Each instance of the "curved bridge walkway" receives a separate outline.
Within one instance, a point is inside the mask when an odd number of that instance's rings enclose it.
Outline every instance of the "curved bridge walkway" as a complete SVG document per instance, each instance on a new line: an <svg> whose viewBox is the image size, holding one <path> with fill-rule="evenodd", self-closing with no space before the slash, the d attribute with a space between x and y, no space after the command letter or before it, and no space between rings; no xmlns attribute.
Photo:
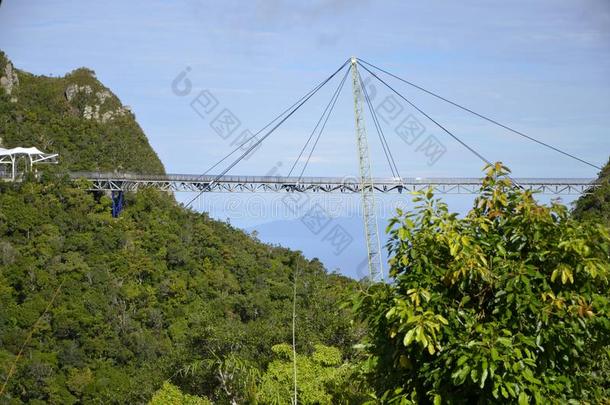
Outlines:
<svg viewBox="0 0 610 405"><path fill-rule="evenodd" d="M86 179L91 183L90 191L135 191L144 187L150 187L165 191L178 192L304 192L329 193L359 193L362 187L356 177L282 177L276 176L200 175L184 174L146 175L122 173L71 172L72 179ZM373 178L373 190L380 193L399 193L425 190L431 186L438 194L476 194L481 185L481 178L421 178ZM585 193L596 186L593 178L516 178L515 181L524 188L544 194L563 195L575 195Z"/></svg>

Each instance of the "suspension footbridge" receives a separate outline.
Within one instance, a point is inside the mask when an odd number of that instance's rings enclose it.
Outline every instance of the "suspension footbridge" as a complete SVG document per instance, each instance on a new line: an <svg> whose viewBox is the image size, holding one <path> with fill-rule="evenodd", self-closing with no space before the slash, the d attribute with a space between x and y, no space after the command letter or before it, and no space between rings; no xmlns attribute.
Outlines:
<svg viewBox="0 0 610 405"><path fill-rule="evenodd" d="M362 69L432 123L441 131L465 148L477 159L488 165L492 164L490 160L422 109L387 82L390 77L514 134L584 164L600 169L600 167L563 150L510 127L365 61L352 57L347 60L329 76L262 128L199 176L181 175L171 175L147 178L125 175L93 175L85 176L91 183L93 189L110 191L115 195L113 211L119 213L123 190L136 190L141 187L154 187L169 191L187 191L196 192L196 196L188 202L188 207L205 192L278 192L359 193L361 197L364 229L368 260L369 278L373 281L384 280L380 239L376 215L374 193L398 193L423 190L431 187L438 193L476 193L481 185L481 178L408 178L401 175L383 130L383 126L373 106L360 72ZM230 171L269 137L289 118L335 77L342 77L286 177L260 176L239 176L229 175ZM351 78L359 174L357 178L319 177L306 177L304 174L349 75ZM583 193L595 186L593 179L515 179L508 177L516 187L554 195ZM390 169L391 178L377 178L372 175L365 112L367 108ZM225 168L217 174L210 174L221 167Z"/></svg>
<svg viewBox="0 0 610 405"><path fill-rule="evenodd" d="M137 191L142 188L154 188L162 191L173 192L231 192L236 193L259 192L302 192L325 193L361 193L364 185L355 177L294 177L273 176L205 175L183 174L147 175L122 173L74 172L70 174L73 179L87 179L91 191ZM418 177L416 178L372 178L372 190L377 193L403 193L423 191L432 188L437 194L476 194L481 186L482 178L426 178ZM576 195L584 193L590 188L596 186L593 178L516 178L513 180L523 188L534 192L555 195Z"/></svg>
<svg viewBox="0 0 610 405"><path fill-rule="evenodd" d="M108 192L112 195L113 205L112 210L113 216L118 216L122 208L124 192L135 192L143 188L154 188L169 192L189 192L197 194L186 204L187 208L204 193L219 192L269 192L356 193L361 194L364 230L370 279L374 281L384 280L381 260L381 250L374 197L374 193L407 193L431 189L440 194L473 194L478 192L482 182L481 178L435 178L405 177L401 175L384 132L382 122L375 111L360 72L364 71L374 80L382 85L484 164L491 165L492 161L417 105L387 82L393 80L400 82L524 139L600 171L600 166L585 160L548 143L533 137L363 60L353 57L346 61L331 74L257 132L246 138L230 152L200 175L184 174L150 175L145 174L81 172L71 173L72 179L87 179L91 191ZM245 157L249 156L287 120L292 116L320 90L334 79L340 77L339 82L321 115L299 153L287 176L241 176L229 174ZM348 77L351 77L357 154L359 173L357 177L307 177L305 172ZM586 193L597 186L593 178L512 178L507 176L515 187L545 194L565 195ZM365 115L371 119L392 176L381 178L372 176L369 154L369 145ZM15 180L15 156L7 152L0 162L12 166L12 180ZM30 167L33 161L30 155Z"/></svg>

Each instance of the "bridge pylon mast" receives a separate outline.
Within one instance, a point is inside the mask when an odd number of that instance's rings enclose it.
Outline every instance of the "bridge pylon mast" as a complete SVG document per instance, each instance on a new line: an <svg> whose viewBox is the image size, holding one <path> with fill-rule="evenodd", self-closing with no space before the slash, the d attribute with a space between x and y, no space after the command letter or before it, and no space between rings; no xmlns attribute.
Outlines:
<svg viewBox="0 0 610 405"><path fill-rule="evenodd" d="M378 282L384 280L381 252L381 247L376 212L374 193L374 189L366 130L364 118L363 103L363 93L357 66L357 58L351 57L351 65L352 83L354 102L355 124L359 169L360 183L365 236L367 247L369 274L369 278L371 282Z"/></svg>

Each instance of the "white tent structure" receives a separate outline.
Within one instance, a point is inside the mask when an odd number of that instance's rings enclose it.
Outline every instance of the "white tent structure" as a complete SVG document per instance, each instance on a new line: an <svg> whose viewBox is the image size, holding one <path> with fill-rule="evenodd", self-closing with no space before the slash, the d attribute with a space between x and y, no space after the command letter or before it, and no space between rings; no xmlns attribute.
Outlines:
<svg viewBox="0 0 610 405"><path fill-rule="evenodd" d="M38 163L51 163L55 164L58 163L58 153L45 153L34 147L17 147L8 149L0 148L0 164L4 168L3 173L9 172L8 168L10 164L10 174L11 172L10 180L13 181L16 179L16 171L18 159L23 158L27 159L27 163L26 170L32 170L34 165Z"/></svg>

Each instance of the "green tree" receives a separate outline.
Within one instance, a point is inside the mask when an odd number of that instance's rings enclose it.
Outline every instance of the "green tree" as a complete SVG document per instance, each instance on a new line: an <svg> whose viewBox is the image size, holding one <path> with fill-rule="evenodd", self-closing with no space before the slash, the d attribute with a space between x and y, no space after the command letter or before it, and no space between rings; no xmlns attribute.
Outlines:
<svg viewBox="0 0 610 405"><path fill-rule="evenodd" d="M205 398L182 393L179 388L166 381L161 388L156 392L148 404L149 405L211 405L212 403Z"/></svg>
<svg viewBox="0 0 610 405"><path fill-rule="evenodd" d="M461 219L429 191L415 196L415 212L400 213L389 224L392 284L373 286L356 300L356 312L368 325L368 372L380 401L395 403L566 403L570 401L600 401L610 395L608 367L610 328L608 287L610 242L609 230L603 225L575 222L563 205L544 206L537 203L530 192L517 189L507 177L508 169L497 164L488 168L480 193L468 215Z"/></svg>
<svg viewBox="0 0 610 405"><path fill-rule="evenodd" d="M365 398L359 393L352 383L358 371L354 365L344 362L341 351L336 348L317 344L314 351L311 355L296 355L297 370L297 403L311 404L359 403ZM257 402L264 404L288 404L294 401L293 385L294 381L293 356L292 346L285 344L277 344L272 349L278 358L270 363L267 370L260 379L257 396Z"/></svg>
<svg viewBox="0 0 610 405"><path fill-rule="evenodd" d="M596 181L598 185L591 189L585 194L580 197L575 203L573 213L574 217L580 220L586 220L595 221L606 224L606 226L610 226L610 161L602 169Z"/></svg>

